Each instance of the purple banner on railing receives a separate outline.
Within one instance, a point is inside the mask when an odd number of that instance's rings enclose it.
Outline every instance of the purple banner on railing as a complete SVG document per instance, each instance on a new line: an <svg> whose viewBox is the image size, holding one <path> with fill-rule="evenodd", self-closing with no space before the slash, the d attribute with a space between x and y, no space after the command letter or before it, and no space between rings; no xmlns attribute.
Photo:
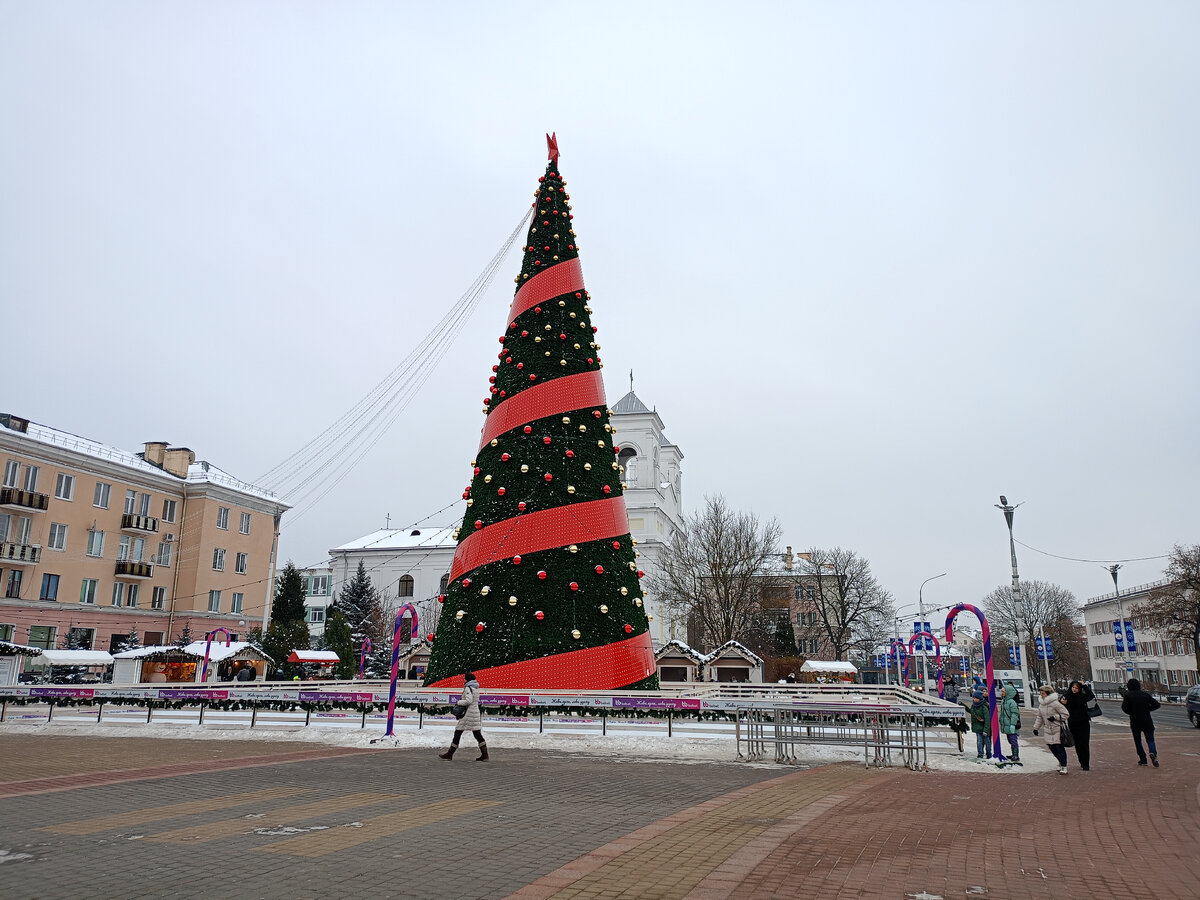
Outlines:
<svg viewBox="0 0 1200 900"><path fill-rule="evenodd" d="M343 692L321 691L300 691L298 699L302 702L340 702L369 703L374 702L375 696L373 692Z"/></svg>
<svg viewBox="0 0 1200 900"><path fill-rule="evenodd" d="M49 697L80 698L93 698L95 694L95 689L69 688L47 688L35 687L30 690L30 696Z"/></svg>
<svg viewBox="0 0 1200 900"><path fill-rule="evenodd" d="M700 699L693 699L652 697L613 697L613 708L648 709L662 710L675 709L701 709L701 703Z"/></svg>
<svg viewBox="0 0 1200 900"><path fill-rule="evenodd" d="M159 694L160 699L167 700L191 699L208 700L224 700L229 698L229 690L177 689L160 689Z"/></svg>

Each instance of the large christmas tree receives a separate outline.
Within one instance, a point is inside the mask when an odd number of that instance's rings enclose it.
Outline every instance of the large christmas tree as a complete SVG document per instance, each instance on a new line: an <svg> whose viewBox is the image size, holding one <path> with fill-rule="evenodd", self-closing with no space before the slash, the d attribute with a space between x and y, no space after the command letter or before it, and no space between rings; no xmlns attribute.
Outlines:
<svg viewBox="0 0 1200 900"><path fill-rule="evenodd" d="M556 140L548 135L550 161L538 187L521 270L485 406L486 420L469 487L464 491L467 506L428 668L426 685L458 685L462 673L473 670L485 689L539 688L576 689L658 688L657 675L633 541L629 531L617 454L619 449L604 396L599 350L582 276L566 185L559 172Z"/></svg>

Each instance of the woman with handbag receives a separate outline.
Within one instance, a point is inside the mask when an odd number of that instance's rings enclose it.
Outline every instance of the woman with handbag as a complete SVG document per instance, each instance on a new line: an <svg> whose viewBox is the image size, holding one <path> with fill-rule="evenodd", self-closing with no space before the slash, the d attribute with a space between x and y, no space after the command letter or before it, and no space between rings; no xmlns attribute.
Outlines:
<svg viewBox="0 0 1200 900"><path fill-rule="evenodd" d="M1074 740L1076 752L1081 770L1088 771L1090 767L1090 721L1093 716L1091 710L1096 698L1090 688L1079 681L1072 681L1067 691L1060 699L1068 712L1068 721L1067 726Z"/></svg>
<svg viewBox="0 0 1200 900"><path fill-rule="evenodd" d="M1071 741L1071 734L1066 726L1067 712L1055 690L1050 685L1043 685L1039 688L1040 702L1037 715L1034 723L1033 734L1037 736L1040 730L1045 732L1044 738L1049 749L1059 763L1059 773L1063 775L1067 774L1067 754L1063 743Z"/></svg>
<svg viewBox="0 0 1200 900"><path fill-rule="evenodd" d="M463 731L471 730L480 750L480 755L476 761L487 761L489 757L486 743L481 730L480 695L480 686L473 673L467 672L464 677L464 690L453 710L457 720L454 735L450 748L438 757L450 761L458 747Z"/></svg>

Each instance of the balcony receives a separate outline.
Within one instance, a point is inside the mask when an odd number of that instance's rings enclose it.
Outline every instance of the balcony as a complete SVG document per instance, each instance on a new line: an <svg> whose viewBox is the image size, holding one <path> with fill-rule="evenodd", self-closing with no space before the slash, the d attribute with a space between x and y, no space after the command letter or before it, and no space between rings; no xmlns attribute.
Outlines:
<svg viewBox="0 0 1200 900"><path fill-rule="evenodd" d="M118 560L115 565L115 575L120 578L135 579L149 579L153 577L154 563L138 562L130 560Z"/></svg>
<svg viewBox="0 0 1200 900"><path fill-rule="evenodd" d="M154 517L126 513L122 515L121 526L121 531L128 531L140 533L157 533L159 526L159 520Z"/></svg>
<svg viewBox="0 0 1200 900"><path fill-rule="evenodd" d="M48 507L49 495L20 489L13 487L0 488L0 507L8 507L25 510L45 511Z"/></svg>
<svg viewBox="0 0 1200 900"><path fill-rule="evenodd" d="M11 565L35 565L39 563L41 558L41 545L6 542L0 542L0 563Z"/></svg>

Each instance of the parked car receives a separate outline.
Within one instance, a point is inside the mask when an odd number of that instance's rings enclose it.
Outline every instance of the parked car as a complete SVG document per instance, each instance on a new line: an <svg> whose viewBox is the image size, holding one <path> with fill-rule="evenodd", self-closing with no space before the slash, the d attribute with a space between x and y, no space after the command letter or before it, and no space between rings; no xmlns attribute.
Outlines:
<svg viewBox="0 0 1200 900"><path fill-rule="evenodd" d="M1189 689L1186 696L1186 708L1189 719L1196 728L1200 728L1200 685Z"/></svg>

